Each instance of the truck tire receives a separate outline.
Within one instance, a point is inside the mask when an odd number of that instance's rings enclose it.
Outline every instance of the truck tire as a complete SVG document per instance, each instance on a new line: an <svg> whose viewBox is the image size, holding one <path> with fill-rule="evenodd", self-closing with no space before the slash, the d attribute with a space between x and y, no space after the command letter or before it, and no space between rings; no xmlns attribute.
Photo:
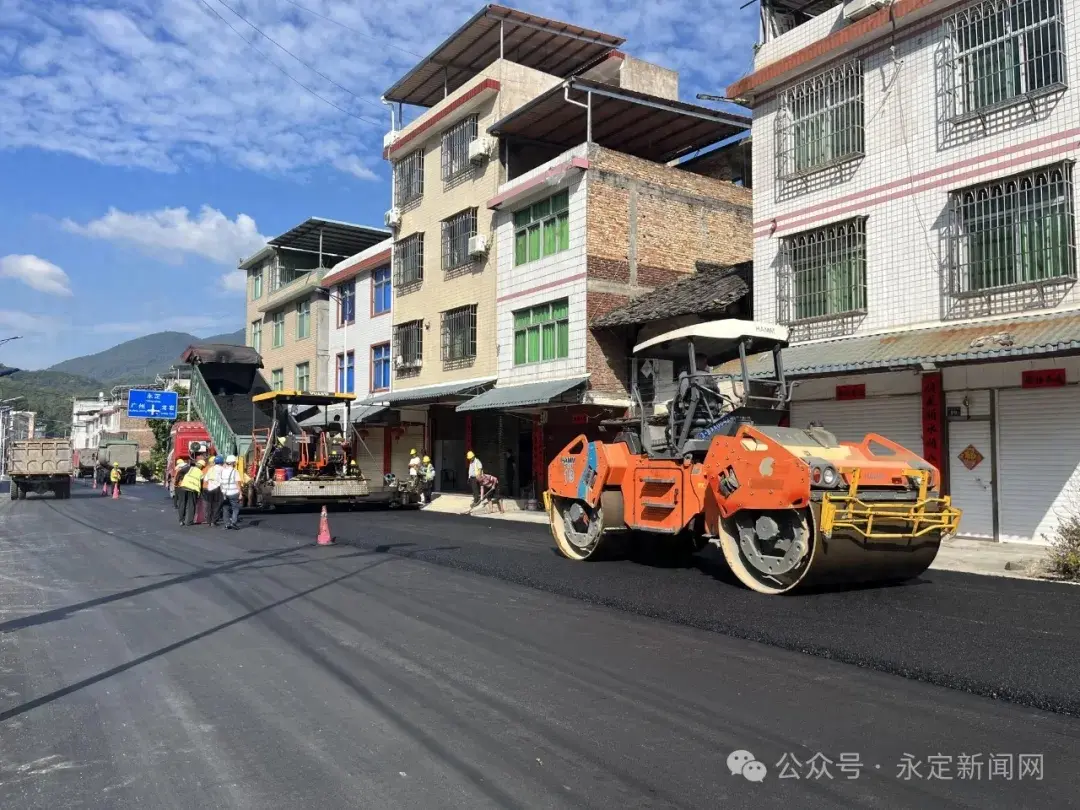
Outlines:
<svg viewBox="0 0 1080 810"><path fill-rule="evenodd" d="M9 485L9 489L10 499L14 501L18 500L18 486L14 481L10 481Z"/></svg>

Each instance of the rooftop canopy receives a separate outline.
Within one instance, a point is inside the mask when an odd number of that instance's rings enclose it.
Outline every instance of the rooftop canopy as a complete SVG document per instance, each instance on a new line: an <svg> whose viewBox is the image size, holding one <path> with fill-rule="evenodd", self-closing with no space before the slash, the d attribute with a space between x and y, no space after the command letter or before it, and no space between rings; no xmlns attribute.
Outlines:
<svg viewBox="0 0 1080 810"><path fill-rule="evenodd" d="M384 94L385 100L430 108L456 90L502 56L516 63L559 77L569 76L581 70L621 45L623 38L493 4L484 7Z"/></svg>
<svg viewBox="0 0 1080 810"><path fill-rule="evenodd" d="M751 345L747 349L747 354L771 350L776 346L787 347L788 331L784 326L734 319L726 319L688 326L665 333L634 346L634 354L640 357L681 360L685 358L689 342L693 340L695 352L706 355L711 365L717 365L738 355L739 343L748 339Z"/></svg>
<svg viewBox="0 0 1080 810"><path fill-rule="evenodd" d="M313 217L283 234L270 240L269 244L277 247L304 251L344 257L352 256L389 238L391 234L390 230Z"/></svg>
<svg viewBox="0 0 1080 810"><path fill-rule="evenodd" d="M664 163L749 130L751 123L750 118L580 78L572 78L519 108L490 127L489 132L500 137L519 138L541 142L565 149L590 141L601 146L656 162ZM591 104L591 114L580 105Z"/></svg>

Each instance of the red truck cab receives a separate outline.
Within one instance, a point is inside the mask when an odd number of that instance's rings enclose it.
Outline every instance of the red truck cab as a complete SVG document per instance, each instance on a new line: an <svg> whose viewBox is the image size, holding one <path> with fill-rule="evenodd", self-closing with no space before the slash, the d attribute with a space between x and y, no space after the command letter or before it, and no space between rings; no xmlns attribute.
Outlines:
<svg viewBox="0 0 1080 810"><path fill-rule="evenodd" d="M214 451L211 437L202 422L180 421L173 424L170 431L169 446L164 477L164 483L171 492L173 481L173 473L177 460L188 460L199 454L203 454L208 457L212 455Z"/></svg>

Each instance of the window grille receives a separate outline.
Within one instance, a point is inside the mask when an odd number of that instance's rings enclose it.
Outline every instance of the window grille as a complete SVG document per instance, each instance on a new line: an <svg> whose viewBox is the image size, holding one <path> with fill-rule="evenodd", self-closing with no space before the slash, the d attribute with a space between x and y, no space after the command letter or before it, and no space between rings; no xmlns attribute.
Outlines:
<svg viewBox="0 0 1080 810"><path fill-rule="evenodd" d="M403 368L407 369L416 366L422 361L423 339L423 321L419 320L394 326L394 362L399 369Z"/></svg>
<svg viewBox="0 0 1080 810"><path fill-rule="evenodd" d="M782 264L778 279L780 286L778 293L781 320L786 323L806 322L865 312L867 295L865 218L860 217L786 237L781 241Z"/></svg>
<svg viewBox="0 0 1080 810"><path fill-rule="evenodd" d="M1065 36L1062 15L1062 0L985 0L945 19L945 40L951 47L950 72L953 120L963 120L1066 88Z"/></svg>
<svg viewBox="0 0 1080 810"><path fill-rule="evenodd" d="M785 90L779 97L779 109L776 117L777 177L781 180L795 179L864 156L864 132L863 71L861 61L853 61L826 71Z"/></svg>
<svg viewBox="0 0 1080 810"><path fill-rule="evenodd" d="M476 356L476 304L442 312L442 361L447 362L454 362L472 359Z"/></svg>
<svg viewBox="0 0 1080 810"><path fill-rule="evenodd" d="M1065 162L952 192L950 196L950 291L954 296L963 297L1016 287L1034 286L1044 282L1076 280L1076 245L1071 162Z"/></svg>
<svg viewBox="0 0 1080 810"><path fill-rule="evenodd" d="M466 172L470 166L468 151L470 143L476 139L478 131L478 119L476 115L472 115L452 127L443 134L441 145L441 165L443 181L450 181Z"/></svg>
<svg viewBox="0 0 1080 810"><path fill-rule="evenodd" d="M394 205L403 206L422 197L423 193L423 150L416 150L395 164L394 169Z"/></svg>
<svg viewBox="0 0 1080 810"><path fill-rule="evenodd" d="M418 233L405 238L395 243L393 252L394 274L394 286L399 287L421 282L423 278L423 233Z"/></svg>
<svg viewBox="0 0 1080 810"><path fill-rule="evenodd" d="M468 250L469 238L477 234L477 209L473 208L442 221L442 267L444 271L451 270L467 264L471 261Z"/></svg>

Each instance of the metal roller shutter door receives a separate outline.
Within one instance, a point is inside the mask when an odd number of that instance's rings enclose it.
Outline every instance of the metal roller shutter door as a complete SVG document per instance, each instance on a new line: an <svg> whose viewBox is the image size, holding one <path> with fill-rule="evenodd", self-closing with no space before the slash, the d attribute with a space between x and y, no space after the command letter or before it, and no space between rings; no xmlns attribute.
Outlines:
<svg viewBox="0 0 1080 810"><path fill-rule="evenodd" d="M400 438L392 438L391 467L391 472L400 479L408 476L409 470L410 450L416 448L422 455L424 451L423 444L425 430L422 425L409 425L404 428L405 432Z"/></svg>
<svg viewBox="0 0 1080 810"><path fill-rule="evenodd" d="M363 444L358 438L356 442L357 448L356 461L362 473L369 481L381 484L384 473L383 469L384 457L384 428L380 427L360 428L368 433L367 437L363 439Z"/></svg>
<svg viewBox="0 0 1080 810"><path fill-rule="evenodd" d="M818 401L792 401L791 406L791 427L804 429L811 421L820 423L841 441L861 441L867 433L877 433L901 445L918 454L922 454L921 398L916 395L845 401L828 400Z"/></svg>
<svg viewBox="0 0 1080 810"><path fill-rule="evenodd" d="M1080 419L1080 392L1075 386L1045 390L1008 390L1000 392L998 419L999 441L999 532L1001 541L1046 543L1052 537L1061 516L1080 507Z"/></svg>

